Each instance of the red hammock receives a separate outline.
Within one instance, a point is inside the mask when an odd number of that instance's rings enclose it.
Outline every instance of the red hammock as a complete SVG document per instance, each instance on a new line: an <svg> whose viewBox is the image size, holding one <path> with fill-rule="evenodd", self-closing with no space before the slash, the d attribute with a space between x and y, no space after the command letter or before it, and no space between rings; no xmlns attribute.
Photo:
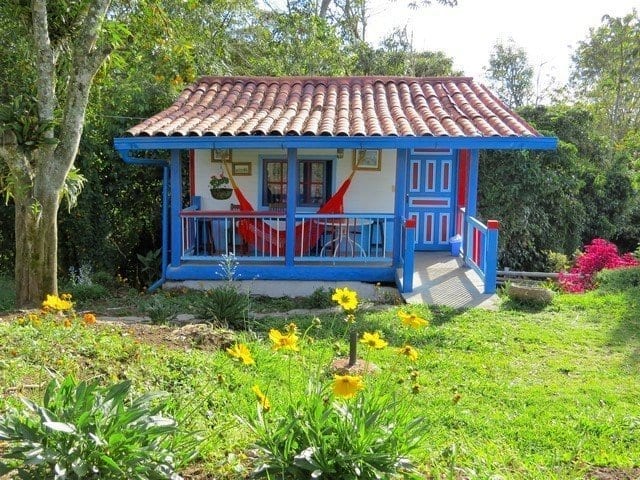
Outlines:
<svg viewBox="0 0 640 480"><path fill-rule="evenodd" d="M275 228L264 220L258 217L240 219L237 223L237 230L245 242L260 251L275 256L283 256L285 252L286 231ZM311 249L317 246L318 241L324 232L325 226L313 218L303 221L296 225L294 234L295 240L295 251L297 255L307 254ZM350 175L333 195L318 209L317 214L339 214L344 213L344 198L355 172L355 168ZM240 190L232 175L228 166L225 161L225 166L232 186L242 212L255 212L254 208Z"/></svg>

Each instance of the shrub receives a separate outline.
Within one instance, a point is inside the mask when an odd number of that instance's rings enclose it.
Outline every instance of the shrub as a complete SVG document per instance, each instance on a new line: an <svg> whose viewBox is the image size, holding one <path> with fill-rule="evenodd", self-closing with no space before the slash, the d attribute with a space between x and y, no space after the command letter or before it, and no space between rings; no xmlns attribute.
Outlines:
<svg viewBox="0 0 640 480"><path fill-rule="evenodd" d="M356 479L369 480L409 475L413 468L406 455L416 449L425 436L429 428L424 418L411 416L404 399L395 399L381 388L370 391L361 391L352 401L332 400L330 392L325 389L320 389L312 383L306 395L302 395L297 402L291 403L283 414L276 414L263 407L258 409L258 416L254 419L246 422L257 437L256 445L261 462L254 472L257 477L303 479L313 478Z"/></svg>
<svg viewBox="0 0 640 480"><path fill-rule="evenodd" d="M580 254L577 258L574 265L568 273L561 273L559 277L559 283L563 290L573 293L578 293L595 288L595 274L604 269L616 269L639 265L640 263L629 253L620 256L617 247L613 244L601 238L595 238L589 245L585 246L584 253Z"/></svg>
<svg viewBox="0 0 640 480"><path fill-rule="evenodd" d="M100 285L112 292L115 292L120 286L118 279L111 274L107 272L103 271L98 271L91 276L91 279L94 284Z"/></svg>
<svg viewBox="0 0 640 480"><path fill-rule="evenodd" d="M230 328L235 329L244 329L249 307L249 296L239 290L233 284L229 283L207 291L194 302L193 308L196 315L205 320L216 323L225 324Z"/></svg>
<svg viewBox="0 0 640 480"><path fill-rule="evenodd" d="M631 267L612 270L607 269L603 270L596 275L596 282L598 285L598 289L604 292L618 292L628 290L633 288L640 287L640 267Z"/></svg>
<svg viewBox="0 0 640 480"><path fill-rule="evenodd" d="M547 271L554 272L561 272L565 271L570 267L570 263L568 258L566 254L551 251L547 251L546 254L547 258L546 262L547 266Z"/></svg>
<svg viewBox="0 0 640 480"><path fill-rule="evenodd" d="M304 308L313 309L322 309L332 307L334 304L331 298L333 293L329 290L321 287L314 290L310 296L303 299L302 304Z"/></svg>
<svg viewBox="0 0 640 480"><path fill-rule="evenodd" d="M46 389L42 406L23 398L26 409L22 411L11 411L0 417L0 440L6 441L5 463L0 462L0 475L15 471L20 478L113 479L180 479L176 471L194 457L196 441L181 432L173 419L160 413L167 407L166 396L159 394L147 394L126 402L132 384L128 381L101 388L97 383L76 382L71 376L62 381L52 380Z"/></svg>
<svg viewBox="0 0 640 480"><path fill-rule="evenodd" d="M149 316L150 320L155 324L164 324L170 322L176 317L177 311L177 306L168 301L161 295L157 294L150 297L144 305L143 308L144 313Z"/></svg>
<svg viewBox="0 0 640 480"><path fill-rule="evenodd" d="M102 285L95 283L89 284L73 284L66 287L65 290L71 294L75 301L82 303L94 300L102 299L109 296L109 291Z"/></svg>

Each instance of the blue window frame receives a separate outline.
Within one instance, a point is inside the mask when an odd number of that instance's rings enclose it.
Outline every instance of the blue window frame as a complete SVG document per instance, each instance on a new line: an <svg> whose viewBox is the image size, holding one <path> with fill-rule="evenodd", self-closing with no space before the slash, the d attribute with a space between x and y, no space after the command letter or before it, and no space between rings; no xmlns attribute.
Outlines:
<svg viewBox="0 0 640 480"><path fill-rule="evenodd" d="M299 168L298 199L297 205L303 207L319 207L331 196L332 186L331 182L332 160L326 159L310 159L299 159ZM266 207L274 203L286 203L287 185L287 163L285 159L264 159L263 164L263 171L262 206Z"/></svg>

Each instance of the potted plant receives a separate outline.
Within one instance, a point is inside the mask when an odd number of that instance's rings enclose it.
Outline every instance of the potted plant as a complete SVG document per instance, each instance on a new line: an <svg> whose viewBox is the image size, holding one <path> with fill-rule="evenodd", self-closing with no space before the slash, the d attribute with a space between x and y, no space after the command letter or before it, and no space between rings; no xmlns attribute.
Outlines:
<svg viewBox="0 0 640 480"><path fill-rule="evenodd" d="M229 185L229 179L225 176L223 172L218 173L211 176L210 181L210 191L213 198L219 200L224 200L230 198L232 194L233 190Z"/></svg>

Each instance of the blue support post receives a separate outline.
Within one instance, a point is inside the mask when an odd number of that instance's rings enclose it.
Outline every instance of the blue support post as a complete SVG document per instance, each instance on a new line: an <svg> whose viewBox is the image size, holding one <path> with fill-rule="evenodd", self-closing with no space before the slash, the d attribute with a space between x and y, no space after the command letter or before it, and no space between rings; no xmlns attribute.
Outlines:
<svg viewBox="0 0 640 480"><path fill-rule="evenodd" d="M394 234L393 257L393 266L397 266L400 264L401 252L403 246L399 240L402 236L403 223L406 213L406 188L407 184L406 177L407 173L408 149L397 149L396 164L395 195L394 204Z"/></svg>
<svg viewBox="0 0 640 480"><path fill-rule="evenodd" d="M404 226L405 228L404 262L403 269L403 275L402 292L404 293L413 292L414 259L415 237L416 221L413 219L407 219Z"/></svg>
<svg viewBox="0 0 640 480"><path fill-rule="evenodd" d="M472 150L471 152L469 166L468 185L467 196L468 194L466 211L468 216L475 217L477 212L477 200L478 184L479 162L479 154L478 150Z"/></svg>
<svg viewBox="0 0 640 480"><path fill-rule="evenodd" d="M497 264L498 242L499 222L495 220L489 220L487 223L487 229L485 245L485 269L484 294L492 294L496 292L497 277Z"/></svg>
<svg viewBox="0 0 640 480"><path fill-rule="evenodd" d="M162 214L162 234L161 257L161 267L160 278L148 288L148 292L153 292L165 282L168 263L169 231L169 184L170 178L169 167L165 165L163 168L163 176L161 208Z"/></svg>
<svg viewBox="0 0 640 480"><path fill-rule="evenodd" d="M297 149L291 148L287 150L287 169L288 167L287 183L286 220L285 253L285 266L294 266L295 248L295 220L299 182L298 175Z"/></svg>
<svg viewBox="0 0 640 480"><path fill-rule="evenodd" d="M182 187L180 150L171 150L170 176L171 194L170 206L171 212L171 243L170 248L171 254L171 258L170 262L172 267L176 267L180 265L181 252L182 248L182 228L180 214L182 207Z"/></svg>
<svg viewBox="0 0 640 480"><path fill-rule="evenodd" d="M477 208L478 175L479 171L479 150L471 150L470 154L468 175L467 194L467 204L465 210L463 232L464 230L463 239L464 262L468 266L472 255L473 247L473 239L472 241L473 228L469 227L468 218L476 216Z"/></svg>

